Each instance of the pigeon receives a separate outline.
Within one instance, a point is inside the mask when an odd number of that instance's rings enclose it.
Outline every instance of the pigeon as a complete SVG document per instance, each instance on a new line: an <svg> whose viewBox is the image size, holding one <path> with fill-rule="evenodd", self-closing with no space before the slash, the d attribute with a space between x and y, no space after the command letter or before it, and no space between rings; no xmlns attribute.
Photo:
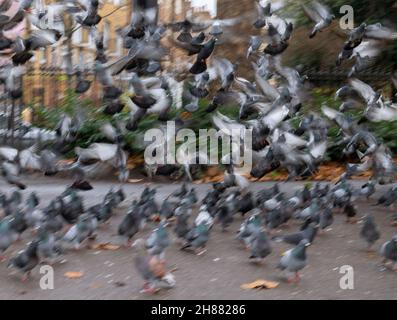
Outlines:
<svg viewBox="0 0 397 320"><path fill-rule="evenodd" d="M16 212L12 213L10 223L10 228L18 234L18 239L20 239L23 232L27 230L29 226L28 225L25 215L25 212L21 209L17 209Z"/></svg>
<svg viewBox="0 0 397 320"><path fill-rule="evenodd" d="M110 218L112 217L113 210L114 206L112 202L111 201L107 201L104 203L102 203L94 206L87 209L88 212L96 217L98 223L103 224L108 223Z"/></svg>
<svg viewBox="0 0 397 320"><path fill-rule="evenodd" d="M201 223L193 228L187 233L185 237L186 243L182 246L181 250L191 249L196 253L199 255L203 253L205 250L206 245L209 239L209 228L205 223ZM203 249L202 250L198 252L199 249Z"/></svg>
<svg viewBox="0 0 397 320"><path fill-rule="evenodd" d="M176 217L175 227L174 228L174 232L178 239L184 239L187 234L190 230L188 221L189 217L189 215L185 214L177 214Z"/></svg>
<svg viewBox="0 0 397 320"><path fill-rule="evenodd" d="M265 6L260 2L256 4L257 6L258 17L254 24L253 24L256 29L260 29L266 26L267 17L270 17L272 13L271 3L269 1Z"/></svg>
<svg viewBox="0 0 397 320"><path fill-rule="evenodd" d="M5 179L9 184L17 186L18 188L22 190L26 189L26 185L22 182L19 176L19 170L18 166L14 163L6 161L1 164L1 170L2 174Z"/></svg>
<svg viewBox="0 0 397 320"><path fill-rule="evenodd" d="M215 47L217 40L216 38L212 38L207 42L202 45L200 50L197 54L196 60L190 69L190 73L195 74L199 74L207 70L207 66L206 61L209 58L213 51Z"/></svg>
<svg viewBox="0 0 397 320"><path fill-rule="evenodd" d="M76 77L77 81L74 89L77 94L82 94L86 92L90 89L91 83L91 81L84 79L83 75L81 71L77 70L76 73Z"/></svg>
<svg viewBox="0 0 397 320"><path fill-rule="evenodd" d="M309 37L314 38L317 33L322 31L326 28L331 24L333 19L335 19L335 15L331 14L330 10L324 5L316 1L313 1L311 7L304 5L303 4L303 8L308 17L316 23L311 32Z"/></svg>
<svg viewBox="0 0 397 320"><path fill-rule="evenodd" d="M282 257L277 267L282 270L287 270L287 278L288 282L299 282L300 278L298 272L306 266L307 262L306 249L310 244L306 239L303 239L297 246L292 249L287 250ZM294 277L289 276L293 272Z"/></svg>
<svg viewBox="0 0 397 320"><path fill-rule="evenodd" d="M160 213L160 218L163 219L170 219L173 215L174 217L176 206L177 208L177 203L173 202L168 199L165 199L163 203L162 203L159 211Z"/></svg>
<svg viewBox="0 0 397 320"><path fill-rule="evenodd" d="M155 255L160 257L163 261L164 260L165 250L170 244L171 242L166 228L167 224L163 221L159 224L158 228L154 229L146 241L146 247L148 251L151 255Z"/></svg>
<svg viewBox="0 0 397 320"><path fill-rule="evenodd" d="M77 22L83 26L89 27L93 27L97 25L102 19L102 17L98 14L99 2L98 0L90 0L85 2L85 5L81 13L75 15L75 18L76 22Z"/></svg>
<svg viewBox="0 0 397 320"><path fill-rule="evenodd" d="M369 251L374 244L380 237L380 233L376 225L372 216L368 214L364 217L364 222L362 228L360 232L360 236L366 241L368 248L367 248Z"/></svg>
<svg viewBox="0 0 397 320"><path fill-rule="evenodd" d="M133 245L132 244L131 239L137 234L142 227L142 222L143 222L139 214L138 208L137 207L137 203L133 203L126 215L123 219L118 227L118 235L119 235L126 238L127 240L127 246Z"/></svg>
<svg viewBox="0 0 397 320"><path fill-rule="evenodd" d="M60 213L63 219L69 224L75 224L81 214L83 214L84 210L82 199L73 188L67 188L59 198L60 203L61 207Z"/></svg>
<svg viewBox="0 0 397 320"><path fill-rule="evenodd" d="M23 274L22 281L27 281L32 270L37 266L39 262L38 251L38 241L34 239L28 246L28 247L17 256L13 258L11 258L7 266L9 268L15 268Z"/></svg>
<svg viewBox="0 0 397 320"><path fill-rule="evenodd" d="M349 202L344 206L343 211L346 215L347 219L346 221L351 223L355 222L355 218L357 214L357 210L355 205L350 202Z"/></svg>
<svg viewBox="0 0 397 320"><path fill-rule="evenodd" d="M319 222L319 226L320 230L323 230L331 226L334 220L332 210L330 206L327 206L324 210L320 212Z"/></svg>
<svg viewBox="0 0 397 320"><path fill-rule="evenodd" d="M267 226L270 230L278 228L278 227L284 223L284 218L282 214L282 212L280 208L275 208L266 214L266 224Z"/></svg>
<svg viewBox="0 0 397 320"><path fill-rule="evenodd" d="M263 42L262 38L259 36L251 36L250 39L249 46L247 50L247 54L246 56L247 58L251 56L251 54L257 52L262 44Z"/></svg>
<svg viewBox="0 0 397 320"><path fill-rule="evenodd" d="M248 192L244 195L243 195L239 202L239 206L238 210L241 214L243 216L248 212L254 209L254 203L251 192Z"/></svg>
<svg viewBox="0 0 397 320"><path fill-rule="evenodd" d="M388 206L392 206L393 204L397 199L397 187L393 186L395 187L393 187L386 191L386 193L381 196L377 201L376 205L382 205L386 207Z"/></svg>
<svg viewBox="0 0 397 320"><path fill-rule="evenodd" d="M279 242L281 241L290 244L297 245L304 239L306 239L309 243L313 243L315 237L317 233L318 227L318 225L314 225L313 223L310 223L306 228L296 233L288 234L289 235L276 236L271 239L277 241L275 242Z"/></svg>
<svg viewBox="0 0 397 320"><path fill-rule="evenodd" d="M217 221L221 224L222 231L224 232L230 225L233 221L233 217L232 212L229 211L229 207L225 204L218 207L216 217Z"/></svg>
<svg viewBox="0 0 397 320"><path fill-rule="evenodd" d="M239 230L238 232L237 239L238 239L244 243L246 248L249 248L255 236L261 229L261 222L260 218L258 214L254 214L254 215L245 220L241 225Z"/></svg>
<svg viewBox="0 0 397 320"><path fill-rule="evenodd" d="M250 257L248 258L252 261L263 261L264 258L269 255L272 251L271 245L267 235L266 235L265 231L261 230L255 230L250 243L251 253Z"/></svg>
<svg viewBox="0 0 397 320"><path fill-rule="evenodd" d="M392 270L397 271L397 235L390 240L385 242L382 246L380 250L380 254L383 258L383 264L386 264L389 259L392 263Z"/></svg>
<svg viewBox="0 0 397 320"><path fill-rule="evenodd" d="M95 232L97 228L98 223L97 218L93 215L87 213L83 213L85 214L80 215L76 224L74 224L64 236L63 239L64 242L72 244L75 250L78 250L83 242L87 240L93 240L96 236Z"/></svg>
<svg viewBox="0 0 397 320"><path fill-rule="evenodd" d="M172 274L166 272L164 261L163 263L158 256L150 254L145 251L145 243L143 239L137 239L133 245L138 251L134 258L134 263L135 267L145 282L142 288L141 292L150 293L154 293L161 289L167 289L172 288L175 284L175 280Z"/></svg>
<svg viewBox="0 0 397 320"><path fill-rule="evenodd" d="M6 250L10 247L10 245L18 239L18 235L16 231L14 231L11 227L11 223L14 218L13 218L9 216L4 218L0 221L0 260L4 260L4 256L3 255Z"/></svg>
<svg viewBox="0 0 397 320"><path fill-rule="evenodd" d="M37 238L38 244L37 251L39 258L41 262L46 262L52 265L58 257L59 258L63 251L54 234L48 231L44 225L38 229L36 240Z"/></svg>
<svg viewBox="0 0 397 320"><path fill-rule="evenodd" d="M197 226L203 223L207 225L210 229L211 228L214 222L213 215L212 216L209 210L211 209L205 204L203 204L200 208L197 216L194 222L195 226Z"/></svg>
<svg viewBox="0 0 397 320"><path fill-rule="evenodd" d="M183 183L180 188L181 189L178 189L171 193L170 197L175 197L182 198L187 195L188 191L188 189L186 183Z"/></svg>
<svg viewBox="0 0 397 320"><path fill-rule="evenodd" d="M367 200L370 200L369 199L375 192L376 191L375 184L373 181L369 181L360 187L362 188L356 192L356 195L360 197L366 197Z"/></svg>

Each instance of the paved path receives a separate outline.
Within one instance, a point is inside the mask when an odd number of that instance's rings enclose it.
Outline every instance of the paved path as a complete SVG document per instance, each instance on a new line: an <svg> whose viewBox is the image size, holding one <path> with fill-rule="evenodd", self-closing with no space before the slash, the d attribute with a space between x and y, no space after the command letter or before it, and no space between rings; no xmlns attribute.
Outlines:
<svg viewBox="0 0 397 320"><path fill-rule="evenodd" d="M242 220L238 217L228 232L222 233L219 226L215 226L210 238L207 252L199 257L179 250L176 244L171 245L166 254L167 262L170 268L175 268L176 287L171 290L157 294L154 298L161 299L397 299L397 273L386 270L382 271L379 265L380 259L377 253L370 254L365 251L365 246L359 237L360 224L346 224L343 216L336 213L334 226L324 234L317 237L315 243L308 248L308 266L302 271L302 282L298 285L290 285L285 282L280 271L275 268L282 252L290 246L274 243L273 252L266 260L265 266L252 265L248 261L249 254L233 238ZM40 274L37 267L34 271L31 280L27 283L21 283L17 275L7 268L4 262L0 264L0 299L150 299L154 297L138 293L142 282L133 266L134 249L121 248L115 251L101 251L85 249L67 254L65 263L55 265L55 290L40 290L39 285ZM382 234L375 247L379 249L380 245L397 233L397 228L390 226L390 210L371 206L372 202L358 202L360 217L369 212L373 213ZM125 212L125 207L134 197L138 197L144 186L139 184L128 184L124 188L129 198L113 219L109 227L102 227L98 241L117 243L121 240L115 235L117 226ZM26 182L29 186L25 193L35 190L41 198L43 206L53 197L61 193L67 181L51 179L30 179ZM338 269L344 265L352 265L355 272L355 290L340 290L339 285L340 274ZM87 205L99 202L111 186L118 184L106 182L94 182L95 189L84 194ZM260 278L281 282L278 288L270 290L242 290L240 285ZM178 184L156 184L158 191L157 197L159 201L175 189ZM282 190L291 193L303 185L300 183L281 184ZM65 277L64 273L70 271L84 272L81 278L72 280ZM195 185L201 199L210 185ZM264 187L270 187L272 183L252 183L252 189L256 191ZM24 246L20 244L10 248L6 255L14 255ZM295 231L299 225L294 222L290 228L277 230L279 233ZM9 186L0 182L0 190L4 192L11 191ZM145 236L155 225L147 225L145 232L140 235ZM23 243L32 238L27 232L23 237Z"/></svg>

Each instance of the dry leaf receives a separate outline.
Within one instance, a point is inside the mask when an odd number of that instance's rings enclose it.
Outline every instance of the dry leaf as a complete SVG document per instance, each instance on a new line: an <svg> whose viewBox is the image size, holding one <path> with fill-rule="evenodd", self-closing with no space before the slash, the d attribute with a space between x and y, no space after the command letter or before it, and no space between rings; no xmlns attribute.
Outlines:
<svg viewBox="0 0 397 320"><path fill-rule="evenodd" d="M183 120L185 120L189 118L190 118L191 114L190 112L185 112L187 111L183 112L180 114L180 118Z"/></svg>
<svg viewBox="0 0 397 320"><path fill-rule="evenodd" d="M271 289L275 288L280 284L277 282L275 282L262 279L258 279L250 283L248 283L241 285L241 288L244 289Z"/></svg>
<svg viewBox="0 0 397 320"><path fill-rule="evenodd" d="M96 244L93 244L91 247L91 249L98 250L96 249L103 250L117 250L121 247L119 245L115 245L110 243L100 243Z"/></svg>
<svg viewBox="0 0 397 320"><path fill-rule="evenodd" d="M70 279L77 279L82 277L83 276L83 272L79 272L69 271L71 272L67 272L63 275L66 277Z"/></svg>

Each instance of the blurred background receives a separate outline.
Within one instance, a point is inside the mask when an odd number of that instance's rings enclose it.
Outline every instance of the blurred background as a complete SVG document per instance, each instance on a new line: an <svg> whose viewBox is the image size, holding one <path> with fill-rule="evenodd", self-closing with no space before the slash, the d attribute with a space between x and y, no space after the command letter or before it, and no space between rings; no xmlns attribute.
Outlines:
<svg viewBox="0 0 397 320"><path fill-rule="evenodd" d="M92 121L84 125L75 144L86 148L90 143L104 140L98 129L106 116L99 112L94 111L102 102L102 89L96 80L91 67L95 57L95 40L87 29L80 28L74 32L72 36L50 47L40 50L28 64L28 72L23 76L24 92L15 117L22 117L35 125L52 129L58 121L61 114L71 112L76 108L78 98L80 107L86 107ZM224 33L216 47L214 56L223 56L238 65L237 75L253 81L251 62L246 56L250 36L266 30L257 31L252 25L257 15L256 0L134 0L130 1L116 0L103 0L100 9L100 16L105 17L98 26L99 31L103 32L109 59L114 60L126 54L127 50L123 46L123 40L117 31L128 24L135 6L155 8L158 22L165 25L174 22L192 18L200 20L241 18L239 23L224 29ZM336 17L327 32L319 33L314 40L308 38L313 23L305 16L302 6L307 0L280 0L272 2L282 7L277 14L294 23L294 31L289 46L282 56L283 64L292 66L309 79L310 98L304 106L305 111L318 111L323 103L336 108L340 105L340 101L334 101L335 90L343 85L354 61L348 61L338 68L334 62L346 38L346 34L339 26L339 20L343 15L340 11L341 6L347 4L344 0L323 0L322 2L331 8ZM397 41L379 41L381 52L372 65L359 73L358 78L376 88L381 90L384 95L390 97L397 92L390 80L397 67ZM361 22L372 23L380 23L395 30L397 21L397 1L391 0L376 1L370 0L354 0L347 3L354 8L354 25L358 26ZM162 40L169 53L163 62L163 69L171 70L187 59L186 52L174 45L177 32L167 29L167 36ZM81 97L77 97L71 89L73 84L72 70L67 70L66 59L71 59L73 66L78 66L92 82L90 89ZM370 124L375 133L395 154L397 150L397 141L394 137L397 132L397 124L393 122ZM137 143L137 136L151 126L155 120L149 117L141 123L138 131L129 134L127 147L131 152L139 155L142 151ZM211 126L210 116L200 110L191 116L196 128L205 128ZM338 160L340 151L336 145L329 150L329 160ZM119 88L127 89L127 84L121 75L115 78ZM21 36L30 29L29 23L22 21L20 31ZM35 5L39 6L54 1L44 0L37 0ZM221 111L228 115L239 112L229 108ZM337 136L337 128L330 129L331 139ZM203 109L210 102L202 100ZM10 105L3 101L3 106ZM2 59L6 59L5 52ZM6 126L11 124L2 122Z"/></svg>

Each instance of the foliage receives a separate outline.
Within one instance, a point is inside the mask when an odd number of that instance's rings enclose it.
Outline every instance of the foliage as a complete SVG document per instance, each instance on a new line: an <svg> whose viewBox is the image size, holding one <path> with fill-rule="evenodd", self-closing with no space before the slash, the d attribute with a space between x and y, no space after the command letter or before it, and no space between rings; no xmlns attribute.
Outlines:
<svg viewBox="0 0 397 320"><path fill-rule="evenodd" d="M370 24L379 22L396 30L397 12L396 8L397 4L396 0L385 0L381 1L365 0L354 0L347 2L344 0L321 0L320 2L328 6L336 17L337 22L345 13L340 13L340 8L344 5L349 5L353 7L354 11L354 23L356 27L363 22ZM335 41L332 37L332 30L328 30L325 36L330 37L330 41L321 43L321 47L315 49L317 51L309 50L305 50L302 58L302 53L292 52L295 64L303 64L307 66L319 66L319 62L324 60L327 54L333 53ZM310 28L314 23L307 17L302 7L302 4L310 5L311 0L287 0L281 15L286 18L292 18L294 21L295 29L301 28ZM397 69L397 41L390 42L377 60L378 65L383 66L391 66ZM313 42L306 36L302 38L299 37L299 41L304 48L306 44L313 45ZM316 36L317 43L322 36ZM334 27L338 28L336 22Z"/></svg>
<svg viewBox="0 0 397 320"><path fill-rule="evenodd" d="M78 133L78 138L72 147L79 146L84 148L95 142L108 142L105 136L101 133L100 128L107 121L115 125L118 120L127 120L129 116L128 110L123 110L121 113L114 116L103 115L102 108L96 108L91 100L79 100L73 92L68 92L65 96L64 100L57 108L48 108L41 106L35 106L35 125L46 128L54 129L64 113L72 117L78 111L83 114L86 119ZM292 125L297 126L303 115L309 112L315 112L321 114L321 106L325 104L330 107L337 109L342 102L334 99L335 89L330 87L319 87L311 90L311 95L309 100L305 104L300 115L292 120ZM208 129L213 127L212 120L212 114L205 111L210 101L201 100L199 104L199 109L193 113L189 113L173 108L170 113L170 119L181 118L184 123L183 125L193 130L198 135L198 129ZM131 132L124 133L125 148L133 154L142 154L144 147L140 142L147 129L167 124L164 122L159 122L156 115L148 115L139 123L137 131ZM396 154L397 152L397 141L394 136L397 132L397 121L393 122L385 122L374 124L369 124L369 129ZM328 160L341 160L341 152L344 146L339 144L341 133L339 129L336 125L332 124L329 130L329 139L330 143L328 151ZM239 109L235 106L224 106L217 110L233 119L237 119ZM353 112L352 116L359 118L359 112ZM73 153L69 153L68 156L73 156Z"/></svg>

